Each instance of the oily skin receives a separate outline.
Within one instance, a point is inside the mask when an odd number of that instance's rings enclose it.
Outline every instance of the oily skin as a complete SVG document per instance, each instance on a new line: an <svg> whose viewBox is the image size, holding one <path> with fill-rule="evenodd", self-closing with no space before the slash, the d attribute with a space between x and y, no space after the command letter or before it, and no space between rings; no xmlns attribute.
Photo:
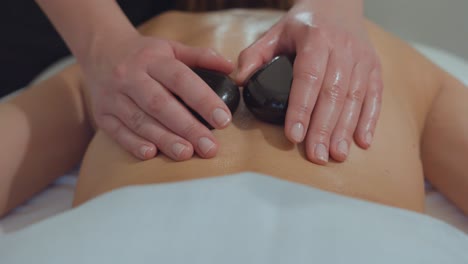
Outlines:
<svg viewBox="0 0 468 264"><path fill-rule="evenodd" d="M224 129L232 122L232 114L215 93L189 68L196 67L216 70L230 75L235 66L228 60L208 48L199 49L186 46L178 42L156 37L147 37L139 33L131 24L113 0L96 1L90 0L77 1L69 0L36 0L68 44L83 70L85 83L91 88L90 97L93 107L92 114L98 126L125 149L142 160L152 159L159 151L176 161L188 160L195 154L203 158L214 158L220 146L213 133L194 117L173 95L177 95L191 108L197 112L216 129ZM242 53L240 59L240 70L236 80L240 84L259 67L281 52L297 53L299 59L295 66L295 77L285 129L286 138L297 144L306 139L307 159L318 164L325 164L328 160L329 151L336 161L345 161L354 132L359 146L369 148L380 107L381 85L369 85L373 79L380 81L379 71L371 71L377 59L369 42L361 41L365 36L362 13L363 0L297 0L292 8L279 23L270 28L262 39ZM348 55L354 56L344 67L340 66ZM80 14L87 14L87 20L83 20ZM353 67L357 73L352 75Z"/></svg>
<svg viewBox="0 0 468 264"><path fill-rule="evenodd" d="M353 145L346 163L329 162L325 167L306 161L304 144L294 144L285 138L282 127L272 125L256 120L241 101L233 119L233 125L213 132L223 147L214 159L193 158L181 164L164 155L145 161L139 160L106 134L92 128L91 102L81 69L75 65L24 91L18 96L0 104L1 125L0 150L0 215L3 215L43 189L55 179L74 168L78 162L82 164L74 204L80 204L100 194L123 186L180 181L247 171L252 171L361 199L422 212L424 208L424 187L423 174L441 192L454 202L459 208L468 213L466 194L468 186L466 161L468 146L466 138L468 89L406 44L371 23L365 23L382 62L385 85L383 106L372 147L366 151ZM195 14L171 12L157 16L140 27L141 34L178 41L192 47L216 49L225 57L235 61L240 52L281 18L282 13L268 11L232 10L230 11Z"/></svg>
<svg viewBox="0 0 468 264"><path fill-rule="evenodd" d="M223 130L213 130L222 147L214 159L193 158L181 164L164 155L144 162L136 158L103 132L91 130L92 121L88 88L84 83L80 68L76 65L24 91L20 96L0 105L2 119L0 145L6 146L1 153L0 214L4 214L45 187L54 179L69 171L78 163L82 165L74 204L80 204L104 192L128 185L149 184L187 180L246 171L253 171L349 196L422 212L424 203L423 171L432 184L456 203L464 212L468 212L466 166L466 119L468 91L464 86L435 66L405 43L386 33L371 23L365 23L382 62L386 89L381 118L377 128L372 148L365 151L353 145L347 163L330 162L324 167L306 161L304 144L294 144L285 138L282 127L272 125L256 120L241 102L234 116L232 125ZM241 51L282 17L280 13L240 10L201 14L167 13L153 18L140 28L143 35L171 39L197 48L214 48L226 57L235 61Z"/></svg>
<svg viewBox="0 0 468 264"><path fill-rule="evenodd" d="M279 53L296 54L296 59L294 65L293 80L285 126L285 134L291 142L300 143L305 140L307 158L314 163L324 165L329 161L329 153L335 161L345 161L349 153L349 149L354 137L358 146L365 149L369 148L372 142L378 116L380 112L383 88L380 63L378 58L365 30L361 11L357 7L361 4L354 0L343 3L339 1L297 1L296 5L260 39L240 55L238 80L243 81L253 68L257 68Z"/></svg>
<svg viewBox="0 0 468 264"><path fill-rule="evenodd" d="M96 80L89 83L96 83L103 88L91 89L91 98L97 98L93 102L97 124L102 126L118 143L138 157L145 159L154 157L159 150L175 160L185 160L191 158L195 150L199 156L206 158L213 157L217 151L217 143L216 139L209 130L190 114L186 107L174 98L173 94L177 95L190 107L197 110L213 127L218 128L226 127L232 118L229 109L202 79L195 75L190 68L195 67L209 69L216 69L221 72L228 73L232 71L232 64L211 50L192 48L175 42L148 37L144 41L140 39L139 44L144 47L133 47L134 43L129 41L127 51L132 50L138 54L136 57L124 55L114 71L112 78L102 74L102 79ZM134 83L140 83L139 89L133 89ZM111 87L119 87L119 92L115 93ZM146 73L141 73L142 68L146 69ZM199 89L191 89L194 85ZM165 87L173 87L170 91Z"/></svg>
<svg viewBox="0 0 468 264"><path fill-rule="evenodd" d="M373 43L378 44L382 61L385 61L387 86L392 88L385 90L386 107L382 113L382 119L377 130L376 139L371 149L365 151L353 144L347 163L328 162L326 166L319 166L308 161L305 152L305 144L293 144L284 135L284 128L259 121L249 112L242 100L233 117L233 124L225 129L212 131L222 145L216 157L209 159L202 159L195 157L182 163L172 161L161 154L155 159L141 162L130 155L102 132L98 132L89 147L82 164L74 205L80 204L100 194L123 186L181 181L248 171L253 171L353 197L359 198L418 211L423 211L424 194L421 165L418 153L418 143L425 114L436 91L438 81L434 78L433 67L397 40L368 24L369 34L373 35ZM203 14L168 13L154 19L141 29L144 34L177 40L194 47L213 47L226 57L235 61L240 51L250 44L254 36L258 36L265 31L265 24L278 22L281 13L235 10ZM402 67L398 60L400 55L415 63ZM428 99L422 100L421 94ZM173 28L167 29L168 23ZM411 110L407 107L418 107ZM251 26L259 24L259 28ZM187 21L192 27L186 26ZM412 74L401 75L408 72ZM424 94L420 89L424 88Z"/></svg>
<svg viewBox="0 0 468 264"><path fill-rule="evenodd" d="M227 126L232 118L229 109L222 101L190 68L194 67L210 69L228 74L233 71L234 65L211 49L194 48L162 38L144 36L138 32L125 16L116 1L108 0L99 1L89 0L78 1L70 0L36 0L40 5L66 42L83 70L85 83L90 87L90 97L93 108L92 115L97 125L108 134L125 149L142 160L153 158L160 151L175 160L185 160L191 158L195 152L202 158L210 158L215 156L219 144L209 129L202 124L175 98L174 94L182 98L187 105L196 111L215 128L221 129ZM82 18L82 14L87 14L86 20Z"/></svg>

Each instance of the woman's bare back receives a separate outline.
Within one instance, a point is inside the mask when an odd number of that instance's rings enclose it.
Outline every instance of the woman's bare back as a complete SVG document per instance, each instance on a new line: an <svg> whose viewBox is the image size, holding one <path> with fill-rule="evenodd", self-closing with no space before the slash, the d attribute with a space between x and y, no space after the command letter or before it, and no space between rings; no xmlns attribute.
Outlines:
<svg viewBox="0 0 468 264"><path fill-rule="evenodd" d="M215 158L206 160L195 157L186 162L174 162L160 155L154 159L142 162L134 158L104 134L99 131L90 145L81 170L75 204L81 203L104 192L127 185L177 181L216 176L245 171L253 171L346 195L418 211L423 211L424 199L423 171L420 156L420 142L426 116L442 82L443 72L401 41L368 22L369 33L381 59L384 72L384 86L383 107L372 147L366 151L352 145L348 160L343 163L330 162L327 166L318 166L306 160L302 146L293 145L285 138L282 127L262 123L254 119L242 102L234 115L233 124L226 129L214 132L222 147ZM143 33L177 40L193 46L212 47L234 61L241 50L277 21L282 13L275 11L232 10L205 14L190 14L171 12L153 19L141 27Z"/></svg>

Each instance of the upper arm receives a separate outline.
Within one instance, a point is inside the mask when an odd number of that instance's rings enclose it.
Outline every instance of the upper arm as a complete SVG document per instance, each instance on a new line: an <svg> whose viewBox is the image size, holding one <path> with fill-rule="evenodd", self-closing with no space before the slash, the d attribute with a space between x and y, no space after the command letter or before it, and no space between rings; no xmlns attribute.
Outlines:
<svg viewBox="0 0 468 264"><path fill-rule="evenodd" d="M460 82L447 74L426 118L421 145L421 152L425 176L437 189L451 200L466 214L468 214L468 89Z"/></svg>
<svg viewBox="0 0 468 264"><path fill-rule="evenodd" d="M79 163L93 134L84 105L84 100L78 83L77 72L70 70L65 70L37 84L32 85L23 91L17 96L0 104L0 217L44 188L56 178L67 172Z"/></svg>

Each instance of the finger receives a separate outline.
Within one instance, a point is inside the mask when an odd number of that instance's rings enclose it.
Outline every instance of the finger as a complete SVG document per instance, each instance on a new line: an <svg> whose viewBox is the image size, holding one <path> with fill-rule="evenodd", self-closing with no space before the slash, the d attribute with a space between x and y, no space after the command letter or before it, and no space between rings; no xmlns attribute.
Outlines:
<svg viewBox="0 0 468 264"><path fill-rule="evenodd" d="M185 45L178 42L171 42L172 47L173 46L176 58L181 61L188 66L192 68L199 67L199 68L210 69L222 72L222 73L229 74L233 71L234 67L233 63L225 58L214 50L206 48L190 47Z"/></svg>
<svg viewBox="0 0 468 264"><path fill-rule="evenodd" d="M217 153L218 145L214 137L208 128L202 124L167 90L159 83L148 76L145 80L139 83L143 85L138 89L129 90L129 97L133 100L148 114L171 131L184 139L188 140L200 157L207 158L213 157Z"/></svg>
<svg viewBox="0 0 468 264"><path fill-rule="evenodd" d="M263 65L272 60L274 56L280 52L281 45L279 36L281 31L279 23L274 26L261 37L251 45L245 49L239 54L238 63L238 71L235 78L236 82L241 85L241 84L245 83L246 80L252 73Z"/></svg>
<svg viewBox="0 0 468 264"><path fill-rule="evenodd" d="M157 148L167 156L172 159L178 161L186 160L192 157L193 153L192 145L187 141L176 135L170 131L142 110L128 97L122 94L122 95L117 96L114 102L114 113L132 132L156 145Z"/></svg>
<svg viewBox="0 0 468 264"><path fill-rule="evenodd" d="M309 126L312 111L314 108L325 74L329 54L327 46L316 41L312 41L308 43L314 43L314 47L308 46L303 48L299 48L294 64L293 73L293 80L290 94L288 102L288 108L285 123L285 135L291 142L298 143L303 141L306 131Z"/></svg>
<svg viewBox="0 0 468 264"><path fill-rule="evenodd" d="M329 158L329 149L330 137L335 127L342 110L347 92L352 66L349 59L351 56L343 49L339 51L332 51L329 59L326 73L323 85L319 95L318 101L315 107L307 134L306 145L306 153L308 158L313 162L319 164L325 164Z"/></svg>
<svg viewBox="0 0 468 264"><path fill-rule="evenodd" d="M206 83L188 67L179 61L173 60L169 60L162 64L156 64L149 67L149 73L154 79L159 81L164 86L177 95L192 109L198 113L209 123L215 128L220 129L227 127L232 120L232 116L228 107Z"/></svg>
<svg viewBox="0 0 468 264"><path fill-rule="evenodd" d="M354 67L349 86L349 90L346 97L344 106L336 126L332 135L330 150L330 153L334 160L342 162L345 161L349 153L353 135L358 122L367 88L367 84L369 79L370 69L371 69L370 64L363 62L361 63L357 63Z"/></svg>
<svg viewBox="0 0 468 264"><path fill-rule="evenodd" d="M101 117L101 128L112 138L121 145L124 149L138 158L145 160L152 158L157 154L157 148L150 142L145 140L129 130L118 118L112 115L106 115Z"/></svg>
<svg viewBox="0 0 468 264"><path fill-rule="evenodd" d="M375 130L378 118L380 114L382 101L383 85L380 67L375 67L372 71L369 78L368 87L364 100L363 109L362 109L357 128L354 136L356 141L359 146L365 149L369 148L372 142L373 138L375 134Z"/></svg>

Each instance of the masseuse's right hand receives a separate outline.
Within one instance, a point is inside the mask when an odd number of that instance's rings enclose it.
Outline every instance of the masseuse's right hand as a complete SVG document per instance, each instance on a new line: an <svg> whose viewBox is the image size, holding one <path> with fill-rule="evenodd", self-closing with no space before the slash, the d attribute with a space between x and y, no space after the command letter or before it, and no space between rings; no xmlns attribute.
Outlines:
<svg viewBox="0 0 468 264"><path fill-rule="evenodd" d="M230 111L220 98L190 68L198 67L220 71L229 74L233 69L234 65L212 50L189 47L177 42L144 36L138 34L108 46L96 49L82 65L86 82L90 86L93 115L99 128L105 131L124 148L142 160L150 159L160 152L177 161L190 159L194 152L204 158L214 157L219 145L210 130L197 120L182 103L178 101L174 95L178 96L190 107L196 111L215 128L220 129L227 127L232 118Z"/></svg>

